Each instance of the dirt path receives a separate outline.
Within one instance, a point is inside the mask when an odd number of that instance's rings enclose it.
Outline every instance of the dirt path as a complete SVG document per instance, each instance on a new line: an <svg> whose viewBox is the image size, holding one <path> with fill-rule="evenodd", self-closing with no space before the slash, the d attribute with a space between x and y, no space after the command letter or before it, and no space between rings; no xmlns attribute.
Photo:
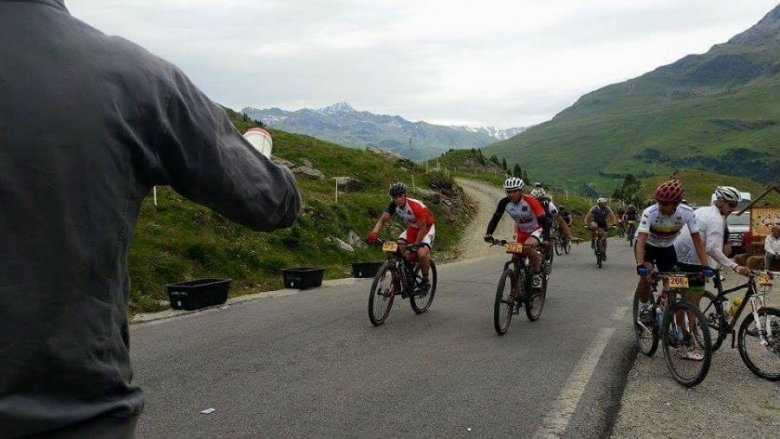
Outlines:
<svg viewBox="0 0 780 439"><path fill-rule="evenodd" d="M468 179L459 178L455 180L477 204L477 212L470 225L465 231L458 248L459 256L461 260L495 255L498 250L485 244L483 238L489 222L500 199L505 196L501 189L490 184ZM510 238L513 234L512 222L504 217L493 235L498 238Z"/></svg>

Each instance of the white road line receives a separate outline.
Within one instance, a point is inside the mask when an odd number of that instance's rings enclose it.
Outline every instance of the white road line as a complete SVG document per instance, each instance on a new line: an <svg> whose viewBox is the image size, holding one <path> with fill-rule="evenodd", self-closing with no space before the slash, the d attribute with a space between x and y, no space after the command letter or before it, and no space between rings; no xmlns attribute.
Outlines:
<svg viewBox="0 0 780 439"><path fill-rule="evenodd" d="M600 358L616 328L602 328L597 335L579 361L574 371L546 416L542 420L541 424L534 434L534 438L555 438L563 436L568 423L573 415Z"/></svg>
<svg viewBox="0 0 780 439"><path fill-rule="evenodd" d="M617 307L613 313L611 317L612 320L623 320L626 312L629 310L629 307Z"/></svg>

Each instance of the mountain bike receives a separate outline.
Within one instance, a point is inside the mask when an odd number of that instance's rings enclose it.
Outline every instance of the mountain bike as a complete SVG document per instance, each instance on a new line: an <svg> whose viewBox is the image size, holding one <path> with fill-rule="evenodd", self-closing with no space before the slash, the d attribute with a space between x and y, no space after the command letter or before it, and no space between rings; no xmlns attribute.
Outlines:
<svg viewBox="0 0 780 439"><path fill-rule="evenodd" d="M555 238L555 250L556 254L560 256L564 253L569 254L571 250L571 242L566 234L563 229L560 225L556 225L554 234Z"/></svg>
<svg viewBox="0 0 780 439"><path fill-rule="evenodd" d="M494 303L494 327L498 335L503 335L508 331L513 315L519 314L520 308L524 308L527 318L532 322L538 320L541 315L545 301L548 281L547 276L543 275L541 288L537 289L532 288L533 269L527 257L522 254L527 244L518 243L495 239L489 244L505 247L507 254L511 254L511 259L504 264L504 268L499 280Z"/></svg>
<svg viewBox="0 0 780 439"><path fill-rule="evenodd" d="M625 237L626 231L624 223L622 222L623 221L619 222L617 226L618 236L621 238Z"/></svg>
<svg viewBox="0 0 780 439"><path fill-rule="evenodd" d="M627 226L626 235L626 239L628 240L630 247L633 247L634 239L635 241L636 227L636 221L629 221Z"/></svg>
<svg viewBox="0 0 780 439"><path fill-rule="evenodd" d="M606 242L610 228L611 229L616 227L612 226L605 230L600 228L596 231L596 239L594 249L594 254L596 255L598 268L602 268L603 263L606 259Z"/></svg>
<svg viewBox="0 0 780 439"><path fill-rule="evenodd" d="M780 276L780 272L754 271L749 274L747 283L729 289L723 290L719 271L713 279L718 292L716 295L706 290L699 305L713 334L713 351L717 350L730 333L732 337L731 347L734 348L736 342L741 357L746 366L756 375L771 381L780 381L780 309L765 307L765 298L772 290L772 280ZM743 289L746 289L742 302L731 315L723 304L728 305L727 295ZM750 303L751 309L740 326L735 341L735 328L740 317Z"/></svg>
<svg viewBox="0 0 780 439"><path fill-rule="evenodd" d="M390 312L396 296L400 295L402 299L409 298L411 307L416 314L422 314L430 308L436 292L437 280L437 270L434 260L430 258L430 271L429 276L430 288L426 291L421 290L422 276L416 253L416 248L401 241L385 240L377 239L388 258L378 271L371 286L368 304L368 314L371 322L375 327L383 324Z"/></svg>
<svg viewBox="0 0 780 439"><path fill-rule="evenodd" d="M709 327L705 316L695 305L676 296L684 296L688 289L688 277L701 276L701 273L684 273L676 272L660 273L654 270L651 276L652 298L649 309L652 316L652 323L644 323L640 317L641 305L638 294L634 296L633 311L633 321L635 336L640 352L647 356L652 356L656 351L660 340L668 370L676 381L686 387L693 387L702 382L708 373L713 352ZM658 282L663 281L664 285L659 293Z"/></svg>

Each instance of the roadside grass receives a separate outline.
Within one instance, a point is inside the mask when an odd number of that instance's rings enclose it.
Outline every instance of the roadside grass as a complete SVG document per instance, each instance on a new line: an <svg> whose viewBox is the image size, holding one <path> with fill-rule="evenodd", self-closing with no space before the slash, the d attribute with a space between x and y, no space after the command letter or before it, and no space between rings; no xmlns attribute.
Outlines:
<svg viewBox="0 0 780 439"><path fill-rule="evenodd" d="M164 284L207 277L225 277L233 279L230 296L282 288L281 269L305 266L324 267L326 279L351 277L351 263L384 259L378 247L356 248L354 254L341 250L332 238L346 240L351 229L364 238L391 200L385 191L390 183L401 180L411 186L413 174L417 187L426 187L434 182L436 174L425 175L425 169L411 162L395 162L366 151L343 147L306 136L271 130L274 140L274 155L300 166L306 158L327 177L319 181L296 176L304 199L300 219L290 228L269 233L254 232L184 198L169 187L158 187L158 206L154 205L151 194L143 202L128 258L131 282L131 313L159 311L168 307ZM452 252L464 227L473 213L473 206L455 184L450 206L421 197L436 217L437 230L434 257ZM340 192L335 201L335 180L336 176L350 176L359 179L364 188L357 192ZM402 225L395 217L382 235L393 238L402 232ZM251 121L237 120L244 130L253 125Z"/></svg>

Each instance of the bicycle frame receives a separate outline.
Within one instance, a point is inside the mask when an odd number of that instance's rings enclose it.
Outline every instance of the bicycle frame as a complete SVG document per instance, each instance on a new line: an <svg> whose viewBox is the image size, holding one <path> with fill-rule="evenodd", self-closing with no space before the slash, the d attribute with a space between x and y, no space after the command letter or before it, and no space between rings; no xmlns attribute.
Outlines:
<svg viewBox="0 0 780 439"><path fill-rule="evenodd" d="M766 306L763 295L758 295L756 285L755 272L751 272L747 282L735 287L723 290L720 278L720 270L717 270L714 283L718 292L715 298L716 301L722 302L727 295L743 289L747 289L743 297L743 301L735 312L730 321L726 319L725 315L721 315L720 318L726 321L727 325L725 331L732 336L731 348L735 348L735 333L734 329L742 313L750 302L755 321L759 322L758 310ZM759 332L762 344L767 344L763 333ZM755 305L758 301L759 306Z"/></svg>
<svg viewBox="0 0 780 439"><path fill-rule="evenodd" d="M402 298L406 298L407 291L414 292L415 282L413 275L419 262L418 260L411 261L405 253L417 253L409 249L410 245L407 243L400 243L397 239L396 242L399 246L394 253L387 253L387 260L391 262L396 266L397 270L394 276L400 276L402 289L401 294ZM377 239L378 244L384 244L385 240Z"/></svg>

